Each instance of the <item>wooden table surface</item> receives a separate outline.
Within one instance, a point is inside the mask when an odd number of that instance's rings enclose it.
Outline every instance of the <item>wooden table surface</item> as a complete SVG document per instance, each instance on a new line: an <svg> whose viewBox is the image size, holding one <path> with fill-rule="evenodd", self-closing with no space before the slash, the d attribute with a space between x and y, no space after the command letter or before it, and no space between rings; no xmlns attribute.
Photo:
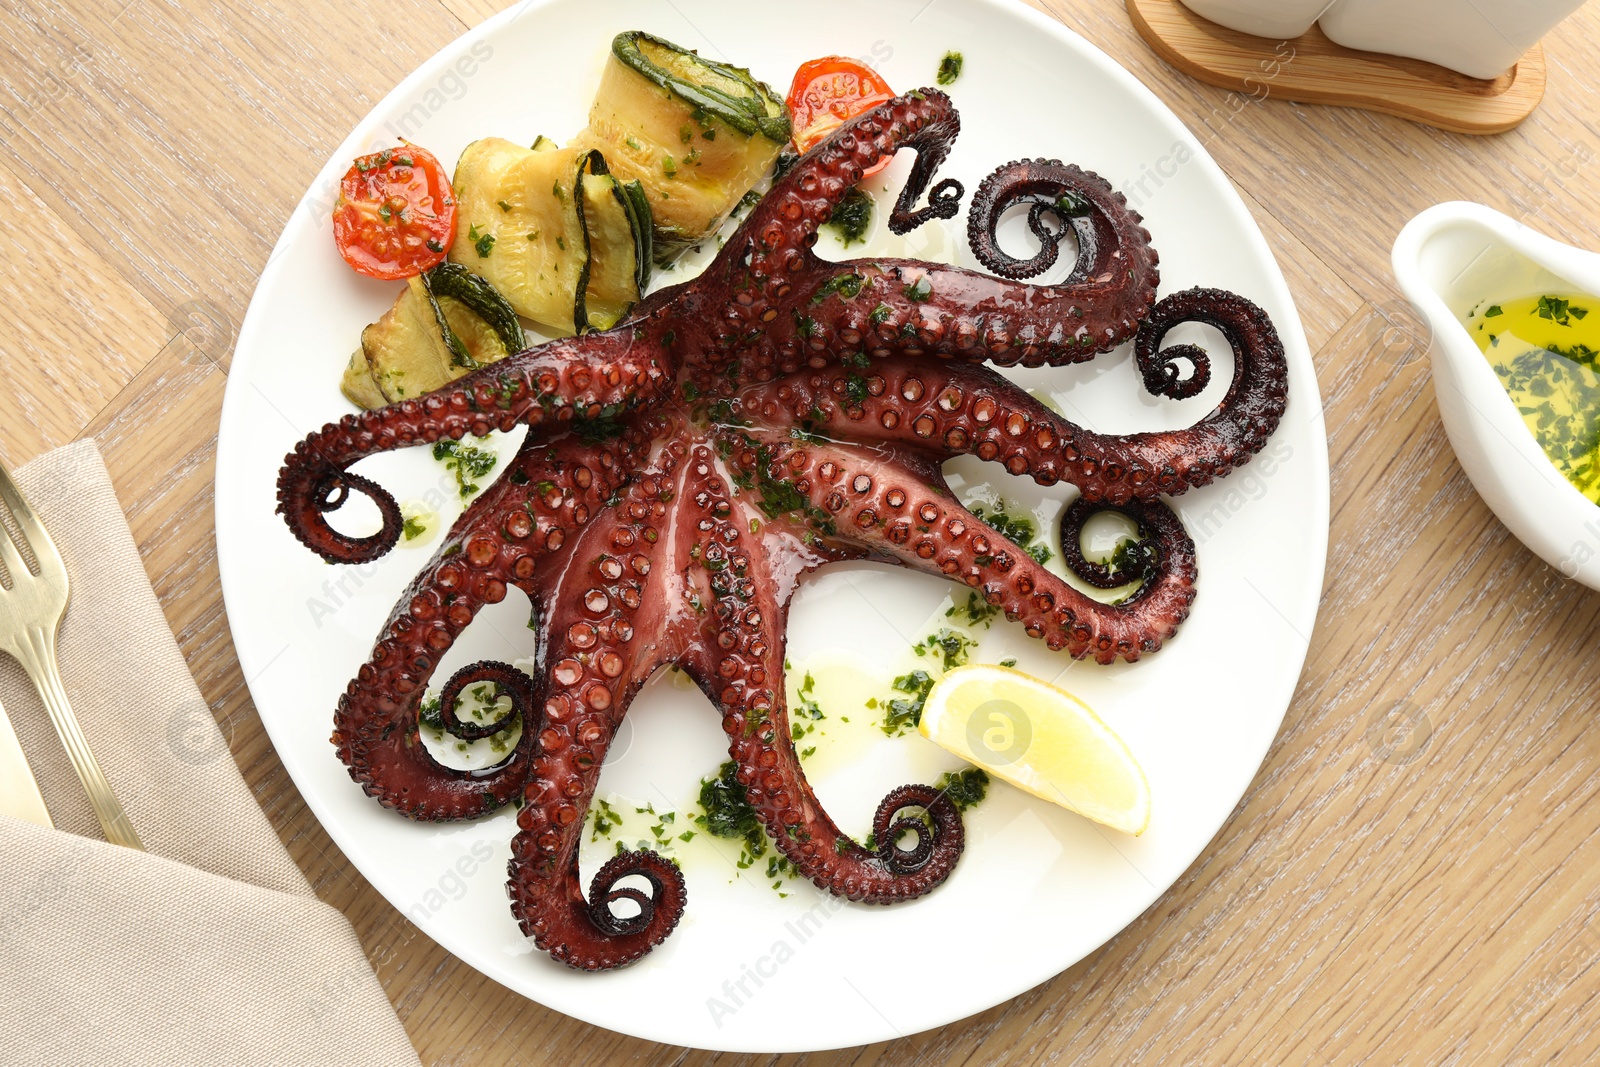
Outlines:
<svg viewBox="0 0 1600 1067"><path fill-rule="evenodd" d="M1600 651L1600 595L1565 581L1511 537L1476 495L1452 455L1430 393L1426 335L1403 308L1387 262L1393 235L1418 210L1445 199L1478 199L1571 243L1599 249L1600 9L1590 5L1548 38L1549 94L1520 130L1484 140L1360 112L1255 100L1189 81L1153 57L1114 0L1043 0L1044 9L1119 59L1192 126L1236 183L1276 252L1305 321L1321 384L1332 463L1333 526L1322 610L1296 697L1259 776L1209 850L1155 905L1104 947L1044 986L960 1024L866 1048L802 1057L812 1063L1582 1063L1599 1050L1600 736L1587 730L1600 690L1586 660ZM320 896L349 915L426 1064L701 1063L724 1058L600 1032L507 992L441 950L366 884L312 817L267 740L234 655L218 582L212 510L216 434L234 334L271 246L318 168L355 122L413 67L502 4L497 0L215 0L10 0L0 7L0 287L0 457L13 466L84 435L100 442L168 619L254 793Z"/></svg>

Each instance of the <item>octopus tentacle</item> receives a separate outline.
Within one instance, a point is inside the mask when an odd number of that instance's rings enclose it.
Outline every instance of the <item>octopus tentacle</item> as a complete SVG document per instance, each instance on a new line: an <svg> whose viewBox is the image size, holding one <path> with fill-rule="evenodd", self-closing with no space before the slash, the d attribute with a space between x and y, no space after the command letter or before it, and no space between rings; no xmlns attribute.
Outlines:
<svg viewBox="0 0 1600 1067"><path fill-rule="evenodd" d="M785 570L806 531L784 518L760 517L763 533L751 534L748 523L755 513L729 499L732 479L754 472L755 450L745 443L730 450L731 471L723 472L710 447L700 446L690 457L689 468L696 481L689 486L707 544L725 546L705 575L705 586L713 600L703 661L687 667L719 709L739 780L771 839L802 876L835 893L856 901L887 903L923 895L947 879L965 846L960 816L947 798L925 786L905 786L887 796L876 815L877 848L870 851L843 833L819 804L802 770L792 739L784 690L784 649L788 593L753 578ZM931 828L917 820L917 847L906 851L897 842L909 823L893 817L907 807L923 808L931 818Z"/></svg>
<svg viewBox="0 0 1600 1067"><path fill-rule="evenodd" d="M620 939L650 935L658 913L671 916L674 925L686 906L686 888L681 868L650 851L625 851L608 861L595 875L589 893L589 919L607 938ZM649 883L652 891L648 894L630 887L617 888L618 883L629 876L642 877ZM630 901L638 909L630 916L618 915L613 906L623 901ZM664 934L650 946L665 938Z"/></svg>
<svg viewBox="0 0 1600 1067"><path fill-rule="evenodd" d="M481 369L435 392L373 411L348 416L305 438L286 458L278 479L278 507L294 536L315 553L332 563L360 563L379 558L392 548L400 533L399 510L391 494L367 479L348 473L347 468L362 458L401 447L513 429L518 423L536 427L558 425L628 409L657 395L670 374L671 362L659 341L636 344L631 330L556 341ZM384 527L376 534L357 538L331 528L325 514L343 504L352 490L371 497L384 516Z"/></svg>
<svg viewBox="0 0 1600 1067"><path fill-rule="evenodd" d="M447 681L440 693L440 713L444 731L464 741L477 741L508 732L520 718L524 723L533 721L531 682L521 671L503 662L485 661L462 668ZM509 696L513 702L511 711L488 723L471 722L460 719L457 708L461 695L468 686L479 686L485 683L494 685L497 696Z"/></svg>
<svg viewBox="0 0 1600 1067"><path fill-rule="evenodd" d="M814 287L830 267L811 252L819 229L868 168L904 147L915 148L919 157L891 215L891 225L905 230L935 217L952 217L958 208L959 183L944 181L935 186L926 209L911 208L959 130L959 119L947 96L934 89L896 98L848 122L807 153L766 194L685 297L676 325L700 343L684 348L689 361L720 370L753 346L770 352L770 345L761 341L770 331L775 339L794 324L784 322L802 301L792 295L798 287ZM711 283L726 289L729 300L704 307L693 307Z"/></svg>
<svg viewBox="0 0 1600 1067"><path fill-rule="evenodd" d="M525 695L526 686L512 686L513 710L507 721L521 718L524 735L505 761L487 772L466 772L439 765L427 751L418 732L418 708L439 659L496 592L490 581L473 584L457 561L436 558L403 595L377 648L339 701L332 740L351 775L368 795L412 818L428 821L474 818L494 810L513 798L526 776L531 753L534 710ZM450 598L449 616L430 619L432 604ZM412 605L429 604L421 618L413 613ZM467 670L476 672L489 665L479 664Z"/></svg>
<svg viewBox="0 0 1600 1067"><path fill-rule="evenodd" d="M875 854L879 862L898 877L919 876L919 881L926 882L936 877L935 886L947 877L964 846L964 829L958 810L943 790L927 785L906 785L893 790L880 804L873 818L873 838L876 844ZM912 848L903 848L902 841L907 832L914 835L916 842ZM923 811L928 819L901 814L908 809ZM892 899L906 899L908 895L900 895ZM926 870L933 863L935 871Z"/></svg>
<svg viewBox="0 0 1600 1067"><path fill-rule="evenodd" d="M1086 361L1132 338L1154 299L1158 275L1153 263L1146 274L1118 273L1106 280L1123 290L1118 299L1098 304L1080 292L1089 283L1033 286L1017 294L1018 284L956 267L885 258L868 261L847 261L808 271L797 279L788 313L774 315L768 328L749 334L750 346L740 357L752 368L750 376L759 381L820 363L847 361L858 353L881 359L895 355L928 356L1004 366L1066 365Z"/></svg>
<svg viewBox="0 0 1600 1067"><path fill-rule="evenodd" d="M1088 518L1105 511L1115 511L1133 520L1142 533L1152 528L1149 509L1136 501L1114 507L1081 495L1064 512L1060 520L1059 541L1065 566L1078 578L1099 589L1116 589L1149 578L1159 566L1161 555L1160 544L1152 537L1141 537L1123 545L1124 560L1117 566L1087 559L1083 554L1082 540Z"/></svg>
<svg viewBox="0 0 1600 1067"><path fill-rule="evenodd" d="M642 477L622 491L568 548L574 564L564 569L540 596L540 661L549 666L536 685L535 700L543 714L509 867L512 909L525 933L557 959L580 970L609 969L637 959L670 935L684 909L686 893L681 875L673 863L649 852L620 855L597 874L586 902L577 869L584 815L592 801L607 749L632 699L653 670L680 652L673 643L656 639L666 628L664 587L672 581L671 567L656 559L671 496L673 451L670 447ZM624 876L643 875L653 888L650 895L616 885ZM640 909L631 917L618 915L612 905L629 899Z"/></svg>
<svg viewBox="0 0 1600 1067"><path fill-rule="evenodd" d="M1117 272L1137 269L1141 264L1126 262L1128 250L1148 249L1149 236L1139 215L1126 205L1126 199L1097 174L1057 160L1017 160L996 169L979 186L968 214L968 242L981 264L998 275L1015 280L1036 276L1054 265L1067 230L1075 232L1079 247L1078 259L1065 284L1093 282L1082 291L1085 299L1119 300L1131 295L1113 277ZM999 247L997 230L1004 212L1023 202L1030 205L1028 226L1041 243L1040 252L1027 260L1016 259ZM1142 303L1128 309L1137 323L1148 309L1150 293L1138 291ZM1058 228L1052 230L1042 224L1046 214L1056 217Z"/></svg>
<svg viewBox="0 0 1600 1067"><path fill-rule="evenodd" d="M827 263L810 251L818 229L865 169L909 143L918 147L918 162L895 210L900 211L928 180L959 129L947 96L925 90L884 104L846 124L810 152L768 194L711 269L725 272L742 295L727 311L722 348L735 347L755 379L795 371L821 353L833 361L862 349L878 357L902 352L1028 366L1080 362L1130 339L1156 299L1158 258L1137 213L1100 176L1052 161L1019 161L991 175L973 221L980 228L991 227L1009 204L1057 190L1053 203L1070 202L1074 226L1084 234L1074 275L1059 285L1028 286L955 267L897 260Z"/></svg>
<svg viewBox="0 0 1600 1067"><path fill-rule="evenodd" d="M891 99L845 123L804 155L762 198L738 232L741 240L727 244L707 272L737 281L742 277L782 284L782 276L821 262L809 250L820 229L851 188L860 183L866 170L908 147L918 156L891 213L891 229L902 234L935 217L950 218L957 212L961 185L948 179L935 186L924 209L912 207L944 160L960 128L959 116L946 94L927 88Z"/></svg>
<svg viewBox="0 0 1600 1067"><path fill-rule="evenodd" d="M863 368L823 367L745 389L740 396L741 412L765 421L854 439L897 442L945 457L968 454L1002 463L1011 474L1030 476L1044 486L1067 480L1092 498L1116 504L1180 493L1224 475L1259 451L1274 431L1286 405L1287 367L1282 345L1264 312L1243 299L1212 290L1193 290L1165 298L1140 331L1138 346L1141 361L1157 366L1173 349L1159 350L1160 339L1181 321L1205 321L1221 329L1236 354L1234 376L1228 393L1212 412L1186 429L1119 435L1094 433L1048 410L1012 382L985 367L935 366L905 357L867 363Z"/></svg>
<svg viewBox="0 0 1600 1067"><path fill-rule="evenodd" d="M1139 590L1122 604L1104 604L1078 591L955 501L931 457L911 450L860 447L815 440L802 444L774 436L761 436L769 459L768 478L786 476L797 489L804 483L813 527L823 539L861 547L881 559L969 585L1051 648L1108 663L1119 657L1131 662L1161 646L1186 618L1193 600L1197 568L1194 545L1171 510L1157 501L1145 504L1139 516L1148 540L1154 542L1156 559Z"/></svg>
<svg viewBox="0 0 1600 1067"><path fill-rule="evenodd" d="M893 233L903 235L934 219L951 219L958 213L964 189L958 179L946 178L928 188L934 174L945 160L960 129L959 115L946 99L942 107L936 106L930 119L911 130L890 149L891 141L883 141L871 146L883 159L902 148L910 148L917 153L912 168L889 216L888 225ZM876 138L871 120L862 123L859 129L842 135L839 144L841 151L850 152L849 138ZM924 190L928 189L927 205L919 210L913 206ZM898 133L891 127L888 132L892 139ZM924 97L935 90L920 90Z"/></svg>
<svg viewBox="0 0 1600 1067"><path fill-rule="evenodd" d="M532 594L536 564L571 540L611 494L620 475L619 448L595 449L570 434L537 448L526 442L502 477L463 513L427 566L401 595L370 657L339 701L332 740L354 779L379 802L418 820L472 819L509 801L526 781L538 712L519 674L501 676L515 707L505 726L520 715L524 736L506 761L492 771L467 773L440 766L427 752L418 733L417 711L440 661L484 606L502 600L513 583ZM454 719L454 695L480 673L486 678L495 673L480 663L457 674L441 696L441 712ZM546 487L531 500L523 486Z"/></svg>

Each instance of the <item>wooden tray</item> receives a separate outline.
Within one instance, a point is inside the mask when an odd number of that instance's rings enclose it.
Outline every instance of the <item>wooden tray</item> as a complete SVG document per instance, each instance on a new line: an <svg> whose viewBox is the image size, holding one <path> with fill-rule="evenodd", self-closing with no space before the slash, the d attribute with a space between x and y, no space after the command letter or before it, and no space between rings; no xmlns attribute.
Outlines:
<svg viewBox="0 0 1600 1067"><path fill-rule="evenodd" d="M1520 124L1540 103L1547 83L1542 45L1535 45L1512 70L1493 80L1476 79L1425 61L1348 49L1329 40L1317 26L1293 41L1274 41L1225 28L1199 16L1175 0L1125 0L1136 30L1158 55L1178 69L1202 81L1262 99L1268 98L1369 109L1458 133L1482 135L1504 132Z"/></svg>

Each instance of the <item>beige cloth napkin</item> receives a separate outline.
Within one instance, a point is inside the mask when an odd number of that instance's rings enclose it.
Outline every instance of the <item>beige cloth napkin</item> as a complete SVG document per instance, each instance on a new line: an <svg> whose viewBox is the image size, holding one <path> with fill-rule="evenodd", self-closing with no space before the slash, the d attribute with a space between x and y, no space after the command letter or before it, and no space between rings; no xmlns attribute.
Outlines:
<svg viewBox="0 0 1600 1067"><path fill-rule="evenodd" d="M340 1067L414 1065L420 1063L344 915L318 900L253 799L186 665L153 593L96 445L86 441L52 452L17 472L17 480L57 542L70 573L72 600L59 640L66 689L89 742L149 851L148 855L107 844L29 679L9 657L0 656L0 699L16 729L58 828L53 831L0 815L0 1064L102 1065L336 1064Z"/></svg>

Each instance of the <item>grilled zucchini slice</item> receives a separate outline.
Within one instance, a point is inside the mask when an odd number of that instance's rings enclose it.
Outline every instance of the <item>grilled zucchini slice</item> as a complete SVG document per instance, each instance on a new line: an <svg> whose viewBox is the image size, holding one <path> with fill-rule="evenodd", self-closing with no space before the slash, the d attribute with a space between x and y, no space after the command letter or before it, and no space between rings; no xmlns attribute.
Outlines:
<svg viewBox="0 0 1600 1067"><path fill-rule="evenodd" d="M598 151L559 147L542 136L529 149L495 137L475 142L464 151L457 167L458 235L450 253L451 266L477 274L507 299L516 313L564 333L610 328L638 301L648 280L650 238L648 206L642 189L628 189L608 172L606 161Z"/></svg>
<svg viewBox="0 0 1600 1067"><path fill-rule="evenodd" d="M423 280L433 295L448 309L450 301L457 302L475 314L480 321L478 328L487 327L499 341L506 354L519 352L527 346L521 323L514 310L502 295L486 280L455 263L445 262L426 273ZM469 350L477 350L469 344Z"/></svg>
<svg viewBox="0 0 1600 1067"><path fill-rule="evenodd" d="M717 63L654 36L636 31L619 34L614 40L587 127L576 143L602 152L612 173L624 182L639 181L653 215L656 262L670 262L681 250L715 231L739 200L766 174L790 137L790 121L782 98L744 69Z"/></svg>
<svg viewBox="0 0 1600 1067"><path fill-rule="evenodd" d="M371 409L433 391L483 365L497 361L525 347L521 327L508 304L483 281L445 263L426 275L409 279L395 303L380 320L363 330L361 347L352 355L341 384L345 396L362 408Z"/></svg>
<svg viewBox="0 0 1600 1067"><path fill-rule="evenodd" d="M588 151L550 148L537 151L501 138L485 138L468 145L458 161L453 183L458 205L458 231L448 259L485 279L504 296L516 313L565 334L588 328L581 305L589 274L589 249L582 216L580 180L588 168Z"/></svg>
<svg viewBox="0 0 1600 1067"><path fill-rule="evenodd" d="M651 241L649 207L639 183L622 183L609 173L601 153L593 152L582 180L584 221L590 248L590 272L586 298L586 311L589 326L594 329L610 329L640 298L649 282Z"/></svg>

